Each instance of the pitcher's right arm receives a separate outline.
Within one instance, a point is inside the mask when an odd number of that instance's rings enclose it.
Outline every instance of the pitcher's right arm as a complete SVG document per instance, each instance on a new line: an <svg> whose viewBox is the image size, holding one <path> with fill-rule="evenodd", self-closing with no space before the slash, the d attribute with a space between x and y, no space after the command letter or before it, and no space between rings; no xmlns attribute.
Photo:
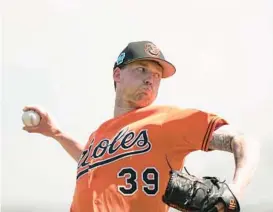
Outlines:
<svg viewBox="0 0 273 212"><path fill-rule="evenodd" d="M60 132L58 132L51 137L55 139L55 140L59 142L59 143L73 159L74 159L77 163L80 158L84 147L79 143L77 142L72 138L68 135L64 133Z"/></svg>
<svg viewBox="0 0 273 212"><path fill-rule="evenodd" d="M26 106L22 111L33 110L39 114L41 118L39 125L35 127L31 127L25 126L22 129L30 133L36 133L41 134L45 136L50 137L54 139L59 142L59 143L65 150L77 163L80 158L84 148L80 143L76 141L68 135L60 131L53 122L51 118L48 114L48 113L42 110L41 108L33 106Z"/></svg>

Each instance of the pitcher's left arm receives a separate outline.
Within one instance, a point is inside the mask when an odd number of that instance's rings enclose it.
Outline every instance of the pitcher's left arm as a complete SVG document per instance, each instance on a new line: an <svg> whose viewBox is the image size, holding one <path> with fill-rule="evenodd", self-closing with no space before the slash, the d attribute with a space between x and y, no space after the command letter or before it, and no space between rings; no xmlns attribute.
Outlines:
<svg viewBox="0 0 273 212"><path fill-rule="evenodd" d="M239 200L242 197L244 190L251 180L254 174L257 167L260 155L260 147L259 142L254 139L243 134L235 130L229 125L225 125L214 131L211 142L210 141L209 148L211 150L218 150L230 152L234 154L235 166L235 171L232 184L231 183L231 188Z"/></svg>

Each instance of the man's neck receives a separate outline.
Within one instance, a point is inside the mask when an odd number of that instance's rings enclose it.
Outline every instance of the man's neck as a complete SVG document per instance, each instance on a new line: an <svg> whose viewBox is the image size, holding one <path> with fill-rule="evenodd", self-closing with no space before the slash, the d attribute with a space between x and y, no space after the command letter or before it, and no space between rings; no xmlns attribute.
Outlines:
<svg viewBox="0 0 273 212"><path fill-rule="evenodd" d="M115 100L114 115L114 117L116 117L127 113L136 109L138 108L133 107L130 103L125 101L121 98L120 98L117 96Z"/></svg>
<svg viewBox="0 0 273 212"><path fill-rule="evenodd" d="M127 113L136 109L137 108L124 107L120 107L116 105L114 109L114 117L116 117Z"/></svg>

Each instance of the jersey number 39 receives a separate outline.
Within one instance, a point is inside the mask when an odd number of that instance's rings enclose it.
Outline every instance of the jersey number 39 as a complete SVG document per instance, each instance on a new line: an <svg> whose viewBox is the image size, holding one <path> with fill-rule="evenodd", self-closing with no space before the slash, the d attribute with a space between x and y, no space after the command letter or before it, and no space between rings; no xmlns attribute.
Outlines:
<svg viewBox="0 0 273 212"><path fill-rule="evenodd" d="M138 174L136 170L135 170L131 167L125 167L127 168L122 168L118 173L118 178L125 178L125 185L123 186L118 186L118 189L122 194L127 196L132 195L139 189L138 182ZM149 167L147 168L141 172L141 176L143 183L142 190L145 194L149 196L153 196L157 194L159 185L159 174L157 170L153 167Z"/></svg>

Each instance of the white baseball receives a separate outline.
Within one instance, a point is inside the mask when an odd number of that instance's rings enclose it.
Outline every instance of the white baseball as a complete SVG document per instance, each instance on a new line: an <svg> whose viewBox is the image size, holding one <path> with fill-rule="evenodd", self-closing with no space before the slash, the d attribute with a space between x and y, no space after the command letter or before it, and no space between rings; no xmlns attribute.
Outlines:
<svg viewBox="0 0 273 212"><path fill-rule="evenodd" d="M37 126L40 122L40 115L34 111L30 110L29 111L25 111L22 116L22 120L25 126Z"/></svg>

